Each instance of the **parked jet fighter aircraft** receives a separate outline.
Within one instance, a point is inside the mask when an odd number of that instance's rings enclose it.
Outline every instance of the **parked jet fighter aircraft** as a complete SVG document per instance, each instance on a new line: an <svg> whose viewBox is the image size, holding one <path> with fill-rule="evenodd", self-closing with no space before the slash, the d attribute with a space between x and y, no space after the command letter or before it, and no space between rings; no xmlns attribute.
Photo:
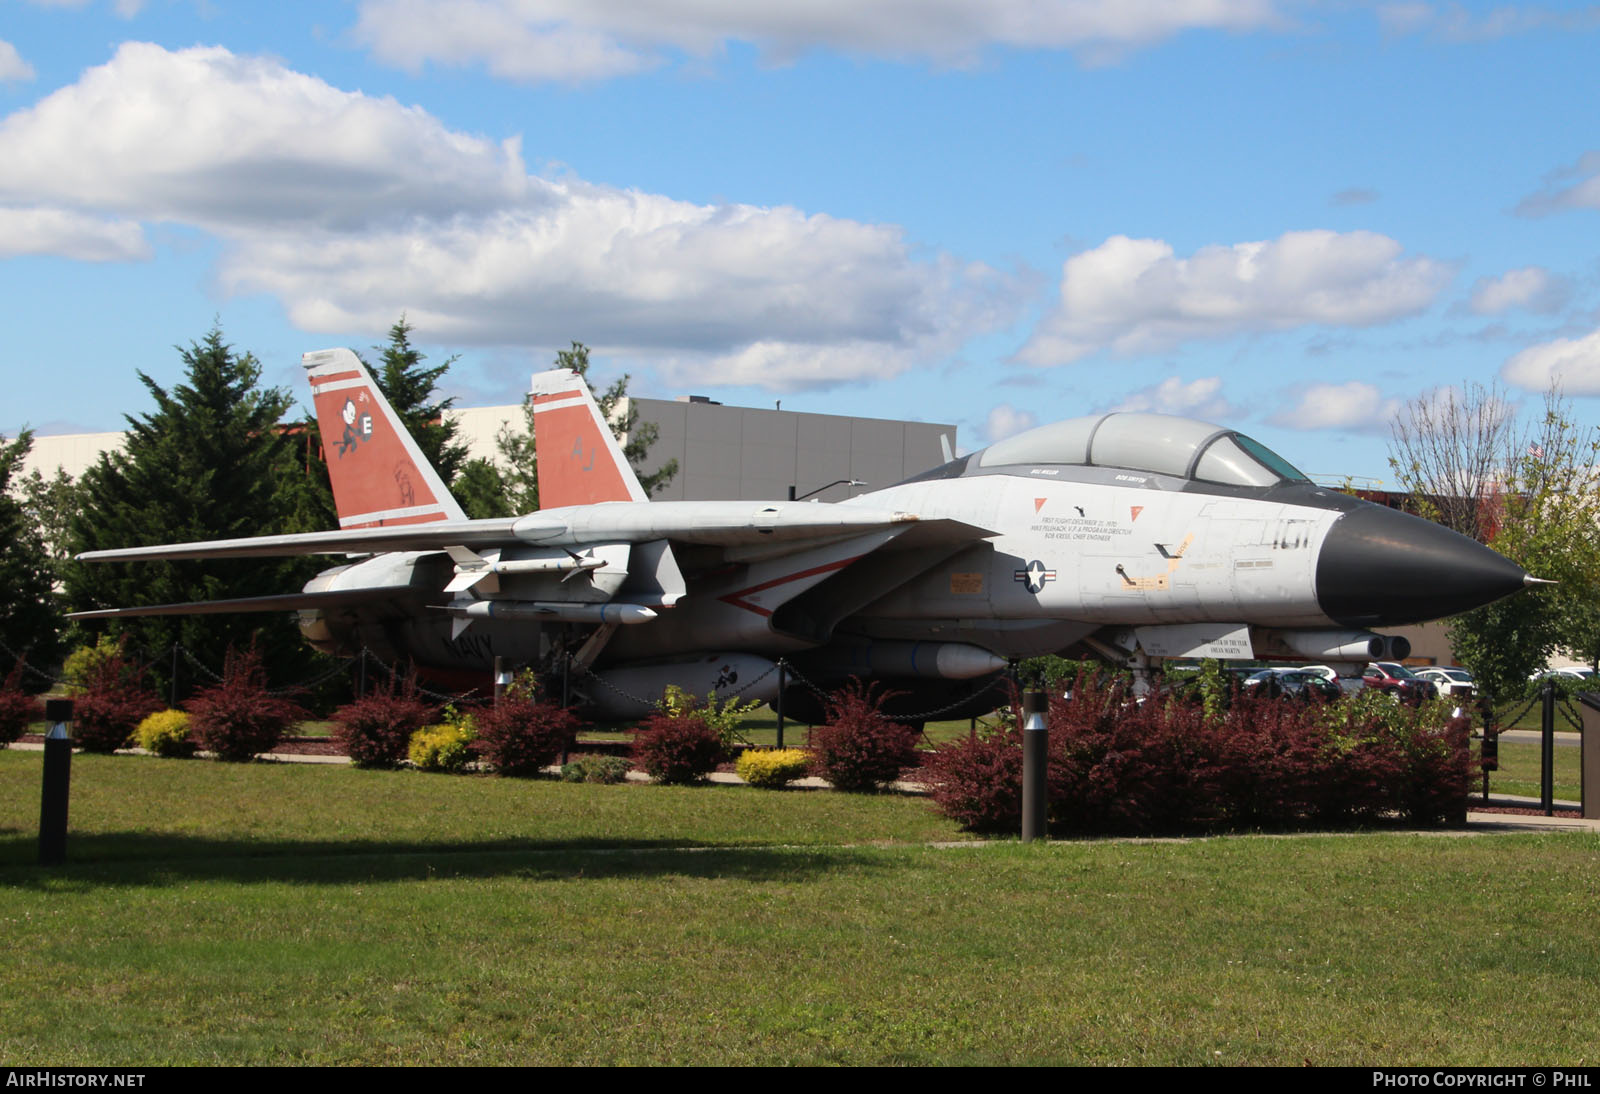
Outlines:
<svg viewBox="0 0 1600 1094"><path fill-rule="evenodd" d="M1083 644L1136 668L1161 657L1297 657L1330 662L1405 655L1367 628L1440 618L1490 602L1532 581L1517 564L1441 526L1316 486L1262 444L1229 429L1191 419L1144 413L1103 413L1039 427L890 487L841 502L648 501L580 375L564 369L535 375L531 386L542 510L515 519L467 520L353 353L339 348L305 354L340 518L339 531L91 552L82 558L103 561L330 554L354 558L315 577L300 594L105 611L90 616L299 609L306 638L331 653L366 647L434 669L486 673L494 657L548 667L557 656L574 659L584 697L601 715L635 716L671 682L700 693L767 676L745 694L771 700L778 685L772 659L785 656L807 678L827 684L855 675L890 681L910 709L949 704L977 691L1010 660Z"/></svg>

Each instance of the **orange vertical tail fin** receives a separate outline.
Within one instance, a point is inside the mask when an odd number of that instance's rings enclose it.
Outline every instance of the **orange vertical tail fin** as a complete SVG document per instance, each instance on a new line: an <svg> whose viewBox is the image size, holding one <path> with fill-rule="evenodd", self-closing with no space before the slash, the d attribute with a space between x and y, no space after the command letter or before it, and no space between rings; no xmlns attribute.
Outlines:
<svg viewBox="0 0 1600 1094"><path fill-rule="evenodd" d="M560 369L534 375L531 386L540 508L555 508L609 501L649 501L582 376L572 370Z"/></svg>
<svg viewBox="0 0 1600 1094"><path fill-rule="evenodd" d="M370 373L351 350L340 348L304 353L302 363L308 372L341 529L414 524L467 518L376 385Z"/></svg>

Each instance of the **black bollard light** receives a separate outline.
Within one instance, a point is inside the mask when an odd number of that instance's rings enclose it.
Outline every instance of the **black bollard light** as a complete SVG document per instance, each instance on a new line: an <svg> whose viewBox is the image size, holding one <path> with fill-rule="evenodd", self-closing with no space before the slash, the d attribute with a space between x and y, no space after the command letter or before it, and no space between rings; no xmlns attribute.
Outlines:
<svg viewBox="0 0 1600 1094"><path fill-rule="evenodd" d="M1046 715L1049 699L1043 690L1029 690L1023 694L1023 761L1022 841L1026 843L1044 839L1046 835L1048 731Z"/></svg>
<svg viewBox="0 0 1600 1094"><path fill-rule="evenodd" d="M49 725L44 745L39 844L39 861L41 865L59 865L65 861L71 761L73 742L68 729L72 716L72 700L63 698L46 699L46 720Z"/></svg>

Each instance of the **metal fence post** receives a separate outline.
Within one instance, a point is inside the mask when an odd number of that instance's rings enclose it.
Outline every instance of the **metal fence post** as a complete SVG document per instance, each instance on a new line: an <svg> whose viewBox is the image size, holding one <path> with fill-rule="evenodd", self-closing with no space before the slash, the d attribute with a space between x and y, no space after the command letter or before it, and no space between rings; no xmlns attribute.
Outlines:
<svg viewBox="0 0 1600 1094"><path fill-rule="evenodd" d="M786 662L781 656L777 661L778 677L778 687L775 708L777 722L776 727L776 746L779 750L784 748L784 739L785 721L783 697L786 684Z"/></svg>
<svg viewBox="0 0 1600 1094"><path fill-rule="evenodd" d="M1553 679L1547 678L1542 689L1541 740L1541 806L1546 816L1553 816L1554 721L1555 715L1555 684Z"/></svg>

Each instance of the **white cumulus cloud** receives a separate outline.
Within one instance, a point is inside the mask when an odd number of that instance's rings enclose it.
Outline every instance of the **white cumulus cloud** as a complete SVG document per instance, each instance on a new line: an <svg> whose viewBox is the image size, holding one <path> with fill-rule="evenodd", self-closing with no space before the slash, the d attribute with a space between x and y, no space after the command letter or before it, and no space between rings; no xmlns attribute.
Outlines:
<svg viewBox="0 0 1600 1094"><path fill-rule="evenodd" d="M691 203L656 194L528 174L518 142L455 132L421 109L340 89L271 60L208 47L178 51L132 42L74 84L0 121L0 208L14 218L53 209L61 234L55 253L81 255L85 224L177 223L201 227L224 242L218 280L232 292L270 292L305 331L384 331L402 310L429 337L467 343L547 347L580 338L601 352L629 352L661 358L675 378L791 389L888 376L950 351L976 332L1011 321L1021 294L1018 279L981 264L921 252L893 225L871 224L783 207ZM47 250L41 228L32 249Z"/></svg>
<svg viewBox="0 0 1600 1094"><path fill-rule="evenodd" d="M1314 383L1298 389L1294 401L1280 410L1269 419L1273 424L1302 429L1340 429L1360 432L1385 433L1404 403L1399 398L1387 396L1375 385L1360 381L1350 381L1343 383Z"/></svg>
<svg viewBox="0 0 1600 1094"><path fill-rule="evenodd" d="M1560 168L1545 177L1543 188L1519 202L1516 211L1524 215L1537 216L1578 208L1600 209L1600 150L1586 152L1574 164Z"/></svg>
<svg viewBox="0 0 1600 1094"><path fill-rule="evenodd" d="M1470 308L1475 314L1486 315L1498 314L1515 309L1524 309L1543 314L1552 314L1561 310L1570 295L1570 285L1565 279L1557 277L1540 267L1530 266L1509 271L1497 278L1483 278L1474 283L1470 298Z"/></svg>
<svg viewBox="0 0 1600 1094"><path fill-rule="evenodd" d="M1580 32L1600 26L1600 7L1588 5L1576 10L1563 10L1531 4L1500 4L1485 10L1470 8L1460 3L1440 3L1405 2L1380 5L1378 11L1381 27L1390 35L1421 34L1454 43L1490 41L1514 35L1544 30Z"/></svg>
<svg viewBox="0 0 1600 1094"><path fill-rule="evenodd" d="M1144 411L1207 419L1226 419L1238 416L1242 411L1226 400L1221 394L1222 382L1221 377L1207 377L1185 382L1174 376L1132 393L1112 409L1123 411Z"/></svg>
<svg viewBox="0 0 1600 1094"><path fill-rule="evenodd" d="M22 58L15 46L8 41L0 40L0 83L24 82L31 80L35 74L34 68Z"/></svg>
<svg viewBox="0 0 1600 1094"><path fill-rule="evenodd" d="M1032 428L1037 424L1037 418L1033 412L1017 408L1007 403L1001 403L992 408L986 418L983 432L987 444L992 444L1011 436Z"/></svg>
<svg viewBox="0 0 1600 1094"><path fill-rule="evenodd" d="M0 200L35 200L48 193L58 202L210 227L321 225L337 229L415 217L439 219L514 202L526 196L529 180L515 140L501 144L453 132L418 108L338 89L269 59L236 55L221 47L169 51L150 43L126 43L107 64L90 69L75 83L0 121L0 144L10 165L0 176Z"/></svg>
<svg viewBox="0 0 1600 1094"><path fill-rule="evenodd" d="M1557 339L1529 347L1508 359L1501 369L1501 377L1513 386L1526 390L1543 392L1557 385L1565 395L1588 396L1600 395L1600 329L1582 337Z"/></svg>
<svg viewBox="0 0 1600 1094"><path fill-rule="evenodd" d="M131 261L149 257L150 249L140 225L133 221L103 218L55 208L0 208L0 259L28 255L53 255L81 261Z"/></svg>
<svg viewBox="0 0 1600 1094"><path fill-rule="evenodd" d="M736 41L756 46L769 61L781 63L817 49L952 65L972 64L988 47L1076 50L1089 61L1102 61L1192 29L1248 31L1288 26L1278 0L870 0L768 0L762 4L726 0L656 0L651 4L606 0L363 0L355 35L382 60L414 71L425 64L482 65L497 76L514 80L575 82L610 78L669 63L678 56L708 57Z"/></svg>
<svg viewBox="0 0 1600 1094"><path fill-rule="evenodd" d="M1161 351L1190 340L1310 325L1369 326L1416 314L1429 306L1453 275L1449 266L1424 256L1406 257L1397 241L1374 232L1290 231L1274 240L1203 247L1190 257L1180 257L1162 240L1114 236L1098 247L1073 256L1065 262L1058 304L1017 355L1026 364L1066 364L1102 350L1128 355Z"/></svg>

